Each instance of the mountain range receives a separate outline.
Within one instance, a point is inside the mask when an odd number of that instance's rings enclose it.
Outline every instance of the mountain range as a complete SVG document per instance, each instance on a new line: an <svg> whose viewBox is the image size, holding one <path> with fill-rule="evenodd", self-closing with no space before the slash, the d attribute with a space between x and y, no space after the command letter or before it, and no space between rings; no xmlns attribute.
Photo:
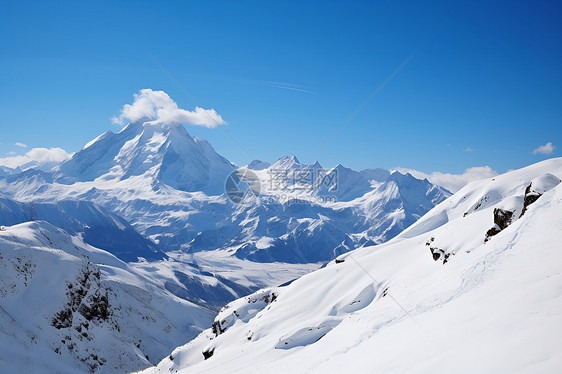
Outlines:
<svg viewBox="0 0 562 374"><path fill-rule="evenodd" d="M292 352L309 352L328 338L353 327L346 321L364 318L377 326L400 326L414 314L432 310L456 297L453 288L468 290L482 283L481 256L465 257L473 250L485 257L515 227L535 216L536 207L548 200L547 215L558 206L551 196L559 188L560 158L465 187L455 195L425 179L386 169L353 170L342 165L326 169L319 163L303 164L294 156L283 156L273 163L257 160L239 167L218 154L207 141L190 136L184 126L143 120L130 124L118 133L105 132L53 169L0 170L0 254L4 275L0 298L0 321L2 325L0 369L15 371L46 367L59 372L132 371L158 364L155 370L212 370L218 359L234 360L234 368L252 369L236 358L247 342L256 348L255 368L262 368L281 351L283 369L291 370ZM409 300L404 309L375 301L396 293L396 301ZM244 200L235 199L232 191L245 186ZM353 339L371 341L368 336L349 334ZM355 347L346 340L345 349ZM34 312L21 312L24 306Z"/></svg>
<svg viewBox="0 0 562 374"><path fill-rule="evenodd" d="M158 253L176 252L197 257L203 251L224 251L239 259L262 262L315 263L328 261L340 254L363 245L386 241L410 225L436 204L451 196L449 192L424 180L381 169L371 169L358 172L340 165L325 171L319 164L303 165L293 156L285 156L272 164L254 161L245 168L259 174L263 192L256 200L247 205L232 203L224 193L226 177L238 168L216 152L208 142L190 136L183 126L141 121L127 125L120 133L106 132L87 144L69 159L48 172L33 169L5 177L0 183L0 189L6 198L29 203L50 203L69 200L87 201L126 221L141 235L152 242ZM268 190L268 175L277 170L304 170L323 170L328 178L337 177L337 188L322 186L311 191L294 192L294 184L283 190ZM121 246L108 247L96 242L91 242L130 262L136 252L139 258L151 259L146 248L132 251ZM299 198L283 202L277 198L282 195ZM324 202L313 198L326 196L331 199Z"/></svg>

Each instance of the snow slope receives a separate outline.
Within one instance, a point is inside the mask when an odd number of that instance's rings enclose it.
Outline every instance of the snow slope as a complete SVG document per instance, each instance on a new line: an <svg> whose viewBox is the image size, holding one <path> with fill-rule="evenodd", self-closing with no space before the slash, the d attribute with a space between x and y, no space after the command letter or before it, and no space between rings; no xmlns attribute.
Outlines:
<svg viewBox="0 0 562 374"><path fill-rule="evenodd" d="M0 228L0 373L40 373L125 372L141 369L159 361L175 346L184 343L196 335L213 320L214 313L176 297L159 287L148 278L107 252L90 246L77 237L71 237L65 232L43 221L36 221Z"/></svg>
<svg viewBox="0 0 562 374"><path fill-rule="evenodd" d="M23 203L0 197L0 225L8 226L33 220L43 220L63 229L72 235L78 235L87 243L98 248L108 251L124 261L137 261L141 258L151 261L158 260L165 258L165 254L156 247L154 243L140 235L127 221L109 212L103 208L89 201L63 200L46 203Z"/></svg>
<svg viewBox="0 0 562 374"><path fill-rule="evenodd" d="M155 368L147 369L145 373L192 372L218 373L303 372L404 373L556 373L562 370L561 334L562 328L562 273L560 269L562 233L562 158L546 161L490 179L471 183L432 210L394 239L378 246L361 248L341 256L324 268L306 275L286 286L262 290L227 305L216 318L212 327L184 346L178 348Z"/></svg>

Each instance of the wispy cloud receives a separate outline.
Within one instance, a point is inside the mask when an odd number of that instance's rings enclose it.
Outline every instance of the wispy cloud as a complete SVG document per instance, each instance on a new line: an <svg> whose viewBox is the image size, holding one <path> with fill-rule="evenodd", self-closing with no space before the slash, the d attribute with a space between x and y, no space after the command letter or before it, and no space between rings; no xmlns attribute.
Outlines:
<svg viewBox="0 0 562 374"><path fill-rule="evenodd" d="M256 80L250 80L249 83L267 86L281 89L297 91L312 94L317 94L312 87L301 85L290 83L272 81Z"/></svg>
<svg viewBox="0 0 562 374"><path fill-rule="evenodd" d="M542 145L538 147L531 152L534 154L547 154L545 155L553 154L554 151L556 147L550 142L548 142L544 145Z"/></svg>
<svg viewBox="0 0 562 374"><path fill-rule="evenodd" d="M396 168L397 171L403 172L408 172L415 177L420 179L427 178L431 183L436 184L445 188L452 192L456 192L470 182L496 176L499 173L488 166L483 166L479 167L474 167L466 169L462 174L454 174L438 172L433 172L429 174L412 169L402 168Z"/></svg>
<svg viewBox="0 0 562 374"><path fill-rule="evenodd" d="M168 123L188 124L202 126L210 128L226 124L220 115L213 109L204 109L200 107L196 107L194 111L190 111L179 108L176 102L172 100L168 94L163 91L155 91L151 89L143 89L134 95L134 100L132 104L125 104L121 110L119 116L115 116L110 120L117 124L123 125L129 122L135 122L144 118L157 122Z"/></svg>
<svg viewBox="0 0 562 374"><path fill-rule="evenodd" d="M20 147L25 148L29 147L25 144L20 142L17 142L13 145Z"/></svg>
<svg viewBox="0 0 562 374"><path fill-rule="evenodd" d="M468 147L463 151L468 152L473 152L473 149L470 147Z"/></svg>

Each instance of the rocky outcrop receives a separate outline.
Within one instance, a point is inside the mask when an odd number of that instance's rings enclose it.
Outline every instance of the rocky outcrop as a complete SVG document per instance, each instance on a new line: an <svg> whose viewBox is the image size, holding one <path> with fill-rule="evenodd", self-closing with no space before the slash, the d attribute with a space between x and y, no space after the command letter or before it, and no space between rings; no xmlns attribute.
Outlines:
<svg viewBox="0 0 562 374"><path fill-rule="evenodd" d="M438 261L441 260L443 264L447 263L449 258L450 257L452 253L447 252L443 249L437 247L433 245L435 238L433 237L426 242L426 246L429 246L432 257L434 261Z"/></svg>
<svg viewBox="0 0 562 374"><path fill-rule="evenodd" d="M488 241L493 236L497 234L509 226L512 222L514 211L505 210L500 208L494 208L494 226L486 232L486 236L485 241Z"/></svg>
<svg viewBox="0 0 562 374"><path fill-rule="evenodd" d="M530 183L526 188L525 192L524 201L522 212L521 211L520 217L522 217L526 211L528 206L535 202L542 194L538 192L532 190L532 183Z"/></svg>

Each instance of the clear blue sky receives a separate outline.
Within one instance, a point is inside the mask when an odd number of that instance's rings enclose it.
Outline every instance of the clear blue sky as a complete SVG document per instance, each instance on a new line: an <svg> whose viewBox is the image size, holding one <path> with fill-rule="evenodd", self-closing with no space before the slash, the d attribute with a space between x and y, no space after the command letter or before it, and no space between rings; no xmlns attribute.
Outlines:
<svg viewBox="0 0 562 374"><path fill-rule="evenodd" d="M404 166L424 171L459 172L470 166L488 165L500 172L562 154L562 3L558 1L516 1L424 2L418 1L322 2L86 1L33 2L23 1L0 1L0 157L11 151L26 152L13 144L20 141L31 147L61 147L70 152L79 150L86 142L108 129L119 130L109 119L143 87L166 91L183 108L192 110L196 104L148 56L155 56L197 99L205 108L213 108L228 122L227 129L255 158L271 161L284 154L295 154L303 163L318 160L326 167L340 163L355 168ZM249 162L249 156L221 130L187 126L191 134L208 139L220 153L241 166ZM348 116L412 54L411 61L316 154L312 153ZM534 155L531 151L549 141L558 147L552 155ZM265 81L273 81L314 93L274 87Z"/></svg>

